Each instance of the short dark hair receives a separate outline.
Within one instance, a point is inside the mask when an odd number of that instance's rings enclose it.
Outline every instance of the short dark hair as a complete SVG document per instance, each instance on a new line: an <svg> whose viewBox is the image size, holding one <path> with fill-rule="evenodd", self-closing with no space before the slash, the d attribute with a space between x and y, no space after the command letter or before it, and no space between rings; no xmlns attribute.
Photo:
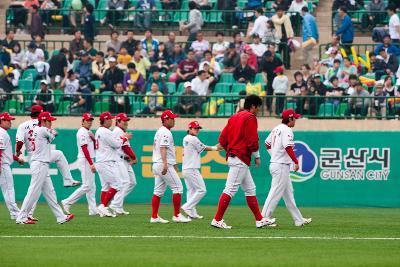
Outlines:
<svg viewBox="0 0 400 267"><path fill-rule="evenodd" d="M131 62L127 64L127 68L130 69L136 69L136 65L133 63Z"/></svg>
<svg viewBox="0 0 400 267"><path fill-rule="evenodd" d="M335 65L335 63L339 63L340 65L341 61L339 59L335 59L333 62Z"/></svg>
<svg viewBox="0 0 400 267"><path fill-rule="evenodd" d="M225 36L223 32L221 31L217 31L215 35L215 36L222 35L220 36Z"/></svg>
<svg viewBox="0 0 400 267"><path fill-rule="evenodd" d="M304 66L307 70L311 70L311 68L309 64L305 64L301 65Z"/></svg>
<svg viewBox="0 0 400 267"><path fill-rule="evenodd" d="M347 13L348 12L346 7L345 6L341 6L341 8L340 6L338 10L343 11L345 13Z"/></svg>
<svg viewBox="0 0 400 267"><path fill-rule="evenodd" d="M334 76L333 76L328 80L332 83L334 80L338 80L338 77Z"/></svg>
<svg viewBox="0 0 400 267"><path fill-rule="evenodd" d="M255 13L256 12L260 14L264 14L264 12L262 8L260 7L259 7L255 9Z"/></svg>
<svg viewBox="0 0 400 267"><path fill-rule="evenodd" d="M5 35L7 35L12 32L15 33L14 30L10 29L7 29L5 33L7 34Z"/></svg>
<svg viewBox="0 0 400 267"><path fill-rule="evenodd" d="M244 109L249 110L253 106L258 107L262 105L262 100L259 96L252 94L250 95L248 95L245 99L244 105Z"/></svg>
<svg viewBox="0 0 400 267"><path fill-rule="evenodd" d="M98 51L96 55L98 55L102 57L104 57L104 52L100 51Z"/></svg>
<svg viewBox="0 0 400 267"><path fill-rule="evenodd" d="M32 7L31 5L32 9L37 10L40 8L36 5L32 5Z"/></svg>
<svg viewBox="0 0 400 267"><path fill-rule="evenodd" d="M386 10L389 10L393 12L396 12L396 5L393 3L389 4L386 8Z"/></svg>
<svg viewBox="0 0 400 267"><path fill-rule="evenodd" d="M205 73L207 72L205 70L202 70L198 71L198 76L203 75L201 74Z"/></svg>
<svg viewBox="0 0 400 267"><path fill-rule="evenodd" d="M118 32L114 30L114 31L111 32L110 36L113 36L111 35L115 34L119 35L119 32Z"/></svg>
<svg viewBox="0 0 400 267"><path fill-rule="evenodd" d="M300 71L296 71L294 74L294 77L296 77L300 75L300 76L304 76L303 75Z"/></svg>
<svg viewBox="0 0 400 267"><path fill-rule="evenodd" d="M190 1L188 5L189 6L189 10L196 9L197 9L197 5L196 2L192 1Z"/></svg>
<svg viewBox="0 0 400 267"><path fill-rule="evenodd" d="M309 12L309 10L307 6L303 6L301 10L301 11L305 12Z"/></svg>
<svg viewBox="0 0 400 267"><path fill-rule="evenodd" d="M31 118L38 118L38 117L40 113L41 112L31 112L30 115Z"/></svg>
<svg viewBox="0 0 400 267"><path fill-rule="evenodd" d="M134 33L134 31L132 29L128 29L125 34L129 33L130 32Z"/></svg>
<svg viewBox="0 0 400 267"><path fill-rule="evenodd" d="M349 80L353 79L358 80L358 76L354 74L350 74L349 76Z"/></svg>
<svg viewBox="0 0 400 267"><path fill-rule="evenodd" d="M107 52L112 51L116 52L114 51L116 50L112 47L108 47L107 50Z"/></svg>
<svg viewBox="0 0 400 267"><path fill-rule="evenodd" d="M89 3L89 4L86 5L86 11L91 14L92 14L94 10L94 6L93 5Z"/></svg>
<svg viewBox="0 0 400 267"><path fill-rule="evenodd" d="M205 57L206 54L211 54L212 56L212 52L210 50L206 50L205 52L204 50L203 56Z"/></svg>
<svg viewBox="0 0 400 267"><path fill-rule="evenodd" d="M391 36L389 34L385 34L383 37L383 39L387 38L391 39Z"/></svg>
<svg viewBox="0 0 400 267"><path fill-rule="evenodd" d="M78 29L77 29L73 32L74 34L74 35L79 32L81 33L82 32Z"/></svg>

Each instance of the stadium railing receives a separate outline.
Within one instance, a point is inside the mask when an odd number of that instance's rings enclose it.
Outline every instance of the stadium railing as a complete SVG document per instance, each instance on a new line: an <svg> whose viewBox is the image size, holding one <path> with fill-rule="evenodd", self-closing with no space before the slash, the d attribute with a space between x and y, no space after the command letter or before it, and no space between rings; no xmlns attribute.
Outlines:
<svg viewBox="0 0 400 267"><path fill-rule="evenodd" d="M371 97L337 96L330 97L320 96L262 96L263 104L260 114L261 117L278 117L283 109L292 108L306 118L335 119L364 119L368 118L389 119L398 119L400 112L400 97ZM240 95L236 92L222 93L215 93L205 96L190 96L182 95L182 91L172 94L161 96L163 100L162 108L175 110L183 117L192 117L196 115L203 117L228 117L234 114L243 103L244 96ZM145 99L150 96L131 93L123 94L115 94L111 92L102 92L104 93L92 94L93 104L91 111L93 114L98 115L104 111L110 111L114 113L120 112L124 112L132 116L153 116L160 112L153 113L146 112L147 103ZM36 92L13 92L15 93L0 94L0 111L6 111L16 115L27 115L34 100ZM77 95L70 95L68 96L61 92L54 92L54 104L52 112L58 116L79 116L82 112L74 112L71 108ZM187 114L180 113L177 108L179 101L183 97L195 103L196 107ZM118 108L113 103L112 98L124 96L127 104ZM374 102L379 99L384 99L383 111L373 109ZM351 99L362 104L357 107L349 105ZM201 113L195 114L196 110Z"/></svg>

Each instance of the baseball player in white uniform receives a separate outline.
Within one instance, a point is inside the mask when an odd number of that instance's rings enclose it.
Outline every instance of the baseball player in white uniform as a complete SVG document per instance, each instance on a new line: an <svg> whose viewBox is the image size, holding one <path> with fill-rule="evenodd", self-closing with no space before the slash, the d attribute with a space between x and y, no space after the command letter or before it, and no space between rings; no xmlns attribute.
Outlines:
<svg viewBox="0 0 400 267"><path fill-rule="evenodd" d="M188 126L188 133L183 140L183 159L182 170L187 189L187 202L182 206L182 210L192 219L202 219L204 216L199 215L197 211L196 206L206 194L206 187L200 171L201 163L201 153L204 151L217 151L222 147L212 146L206 146L199 140L198 135L202 128L198 122L199 121L191 121Z"/></svg>
<svg viewBox="0 0 400 267"><path fill-rule="evenodd" d="M3 112L5 113L0 113L0 185L5 202L10 214L12 220L16 220L20 210L17 205L15 199L15 195L13 178L11 168L10 166L14 160L23 165L24 161L16 156L12 154L12 145L10 137L7 132L11 127L11 121L15 119L7 112Z"/></svg>
<svg viewBox="0 0 400 267"><path fill-rule="evenodd" d="M132 138L132 134L124 133L121 137L115 138L111 130L109 129L112 125L112 121L115 117L108 112L103 112L100 116L100 126L97 130L95 135L96 145L96 168L99 174L102 188L100 197L101 199L101 203L98 208L99 215L102 217L115 217L115 214L111 213L107 206L121 188L120 180L116 177L121 177L119 167L117 164L118 158L118 151L126 142Z"/></svg>
<svg viewBox="0 0 400 267"><path fill-rule="evenodd" d="M98 215L95 195L96 189L95 178L96 168L93 161L95 157L95 140L94 135L90 130L92 126L94 118L92 114L88 113L84 113L82 117L82 127L78 130L77 135L78 159L79 169L81 173L82 179L82 186L75 191L67 198L61 201L63 208L66 213L70 214L71 205L75 204L83 195L86 195L89 211L89 216Z"/></svg>
<svg viewBox="0 0 400 267"><path fill-rule="evenodd" d="M170 129L174 127L175 123L175 118L179 117L170 110L167 110L162 113L161 118L163 126L157 130L154 138L152 159L153 163L152 169L155 177L155 186L152 201L152 216L150 220L151 223L168 223L169 221L162 218L158 215L158 212L161 198L164 194L167 186L169 186L172 192L172 200L174 208L174 213L172 219L174 222L181 223L186 223L192 220L180 214L181 197L183 190L182 184L177 172L176 152L173 137Z"/></svg>
<svg viewBox="0 0 400 267"><path fill-rule="evenodd" d="M51 180L49 174L49 167L51 160L51 143L58 134L55 130L51 128L52 122L57 119L48 112L41 112L38 118L39 123L38 126L33 129L33 139L31 142L33 147L30 165L32 173L31 182L26 196L24 200L19 214L16 220L17 224L34 224L36 223L28 218L29 212L30 212L42 193L60 225L74 219L74 214L65 215L57 202L56 194Z"/></svg>
<svg viewBox="0 0 400 267"><path fill-rule="evenodd" d="M133 190L136 185L136 177L132 167L132 165L137 163L137 159L128 141L117 151L118 155L117 164L120 172L120 176L116 178L120 178L121 190L117 192L114 198L109 206L117 215L129 215L129 213L123 209L123 203L126 196ZM121 113L116 116L116 126L113 130L113 134L114 138L119 139L124 136L128 128L128 123L130 119L128 117L125 113Z"/></svg>
<svg viewBox="0 0 400 267"><path fill-rule="evenodd" d="M292 129L300 115L295 113L294 109L287 109L282 112L282 123L273 129L265 141L267 149L271 157L270 164L270 171L272 178L271 187L262 211L262 215L267 218L271 218L273 213L282 197L293 219L296 226L303 226L312 222L312 218L303 218L303 217L296 205L293 192L293 186L290 177L290 167L293 161L294 165L293 170L296 171L299 169L297 158L293 150L294 142L294 135Z"/></svg>

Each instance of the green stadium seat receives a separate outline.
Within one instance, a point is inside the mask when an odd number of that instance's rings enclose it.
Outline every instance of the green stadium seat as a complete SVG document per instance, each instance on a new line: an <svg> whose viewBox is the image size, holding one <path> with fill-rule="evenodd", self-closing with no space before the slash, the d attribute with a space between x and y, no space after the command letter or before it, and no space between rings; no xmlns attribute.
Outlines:
<svg viewBox="0 0 400 267"><path fill-rule="evenodd" d="M63 3L62 9L63 9L60 14L65 16L68 15L69 15L70 11L69 11L71 8L72 0L64 0L64 5Z"/></svg>
<svg viewBox="0 0 400 267"><path fill-rule="evenodd" d="M257 73L255 77L254 83L258 83L265 84L265 83L262 73Z"/></svg>
<svg viewBox="0 0 400 267"><path fill-rule="evenodd" d="M179 83L178 88L176 93L178 94L182 94L184 91L184 82L180 82L182 83Z"/></svg>
<svg viewBox="0 0 400 267"><path fill-rule="evenodd" d="M101 87L102 81L98 80L93 80L92 82L91 80L91 84L95 87L94 88L99 90Z"/></svg>
<svg viewBox="0 0 400 267"><path fill-rule="evenodd" d="M170 94L174 94L176 91L176 84L172 82L166 82L166 83L168 89L168 93Z"/></svg>
<svg viewBox="0 0 400 267"><path fill-rule="evenodd" d="M9 114L14 114L19 113L20 109L20 104L17 100L13 99L9 99L11 100L7 100L4 107L4 111L11 113Z"/></svg>
<svg viewBox="0 0 400 267"><path fill-rule="evenodd" d="M132 102L131 106L132 110L132 114L137 114L141 113L144 107L145 106L143 102L137 101L133 102Z"/></svg>
<svg viewBox="0 0 400 267"><path fill-rule="evenodd" d="M229 83L217 83L216 85L213 93L216 94L214 93L222 94L226 94L230 93L230 88L231 84Z"/></svg>
<svg viewBox="0 0 400 267"><path fill-rule="evenodd" d="M19 90L23 91L24 92L31 92L33 88L33 81L31 80L19 80L18 82L18 86Z"/></svg>
<svg viewBox="0 0 400 267"><path fill-rule="evenodd" d="M332 117L336 115L334 109L334 105L330 103L324 103L319 106L318 116L321 117Z"/></svg>
<svg viewBox="0 0 400 267"><path fill-rule="evenodd" d="M29 80L34 81L32 80L36 77L37 73L36 69L25 69L23 73L21 79L24 80Z"/></svg>
<svg viewBox="0 0 400 267"><path fill-rule="evenodd" d="M107 13L107 11L105 10L107 7L107 0L99 0L98 6L95 10L93 15L94 15L96 21L99 21L105 18Z"/></svg>
<svg viewBox="0 0 400 267"><path fill-rule="evenodd" d="M297 104L293 102L286 102L285 108L287 109L291 109L296 110L297 106Z"/></svg>
<svg viewBox="0 0 400 267"><path fill-rule="evenodd" d="M235 81L233 77L233 74L231 73L222 73L220 78L219 82L226 83L235 83Z"/></svg>
<svg viewBox="0 0 400 267"><path fill-rule="evenodd" d="M105 111L109 111L110 109L110 103L108 102L96 102L93 109L94 110L94 114L96 115L100 115L101 113Z"/></svg>
<svg viewBox="0 0 400 267"><path fill-rule="evenodd" d="M208 13L206 17L205 22L214 23L222 23L223 21L222 16L222 12L218 11L212 11Z"/></svg>
<svg viewBox="0 0 400 267"><path fill-rule="evenodd" d="M55 102L56 104L60 102L62 97L63 97L64 93L63 95L63 90L58 89L54 89L53 92L55 100Z"/></svg>
<svg viewBox="0 0 400 267"><path fill-rule="evenodd" d="M101 95L97 96L101 99L98 99L103 102L109 102L111 99L114 93L115 92L106 91L104 92L102 92Z"/></svg>
<svg viewBox="0 0 400 267"><path fill-rule="evenodd" d="M338 108L336 112L336 115L342 117L344 116L346 111L348 107L348 104L346 103L341 103Z"/></svg>
<svg viewBox="0 0 400 267"><path fill-rule="evenodd" d="M244 90L246 90L246 84L240 83L234 83L232 86L231 94L234 95L239 95L240 92Z"/></svg>
<svg viewBox="0 0 400 267"><path fill-rule="evenodd" d="M174 16L173 22L177 22L178 23L182 21L188 21L188 12L182 11L176 11L175 15Z"/></svg>
<svg viewBox="0 0 400 267"><path fill-rule="evenodd" d="M59 55L60 51L61 50L56 49L54 51L53 49L52 56L54 56Z"/></svg>
<svg viewBox="0 0 400 267"><path fill-rule="evenodd" d="M234 104L232 103L226 103L222 104L218 107L217 116L222 117L229 116L233 115L235 111Z"/></svg>
<svg viewBox="0 0 400 267"><path fill-rule="evenodd" d="M182 93L178 92L173 95L175 96L172 96L168 97L167 104L167 108L171 109L175 109L173 108L177 105L179 98L180 95L181 97Z"/></svg>
<svg viewBox="0 0 400 267"><path fill-rule="evenodd" d="M35 92L39 90L40 88L40 86L41 80L36 80L35 84L34 85L34 90Z"/></svg>
<svg viewBox="0 0 400 267"><path fill-rule="evenodd" d="M57 113L57 114L64 115L69 115L70 113L70 106L72 103L72 101L61 101L58 106Z"/></svg>

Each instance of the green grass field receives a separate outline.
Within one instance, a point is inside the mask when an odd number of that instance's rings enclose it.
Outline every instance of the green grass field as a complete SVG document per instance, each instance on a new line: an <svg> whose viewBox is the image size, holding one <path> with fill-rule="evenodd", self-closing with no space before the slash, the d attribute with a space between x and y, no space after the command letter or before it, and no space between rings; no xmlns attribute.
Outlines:
<svg viewBox="0 0 400 267"><path fill-rule="evenodd" d="M183 224L154 225L149 223L150 205L127 205L126 210L130 211L132 215L114 218L88 217L85 204L72 207L76 217L72 222L64 225L57 225L47 205L40 204L35 215L40 219L38 225L17 225L10 219L2 202L0 209L0 266L113 266L297 266L400 266L400 209L350 208L302 208L303 215L314 219L313 224L302 228L294 227L286 209L281 207L275 212L279 225L276 229L256 229L254 221L247 207L233 206L228 209L225 220L235 228L228 230L221 230L210 227L209 223L216 209L212 206L202 206L198 209L205 219ZM160 216L171 220L172 206L162 205L160 209Z"/></svg>

